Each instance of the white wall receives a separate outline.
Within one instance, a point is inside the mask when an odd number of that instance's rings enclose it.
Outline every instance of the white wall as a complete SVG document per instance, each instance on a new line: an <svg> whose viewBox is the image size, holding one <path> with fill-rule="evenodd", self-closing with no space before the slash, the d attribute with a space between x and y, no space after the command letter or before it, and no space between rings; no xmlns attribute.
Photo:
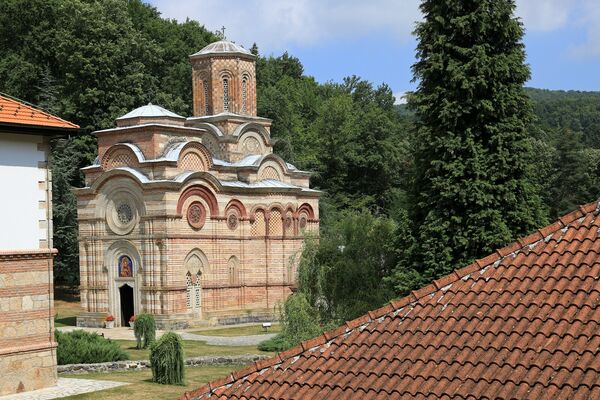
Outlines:
<svg viewBox="0 0 600 400"><path fill-rule="evenodd" d="M42 137L33 135L0 133L0 250L15 250L36 249L40 248L40 240L47 239L48 233L47 229L40 227L40 221L47 220L47 211L40 208L39 201L46 201L46 191L40 188L39 181L46 181L46 172L45 168L39 168L38 163L46 160L46 152L38 150L38 144L42 142Z"/></svg>

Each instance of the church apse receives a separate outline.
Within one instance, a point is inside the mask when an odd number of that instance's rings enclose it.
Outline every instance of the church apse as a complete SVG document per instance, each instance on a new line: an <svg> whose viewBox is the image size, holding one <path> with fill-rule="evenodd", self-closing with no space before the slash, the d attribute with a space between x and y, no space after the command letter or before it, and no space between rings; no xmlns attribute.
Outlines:
<svg viewBox="0 0 600 400"><path fill-rule="evenodd" d="M309 173L298 169L273 153L270 131L270 120L256 116L254 56L240 46L221 40L191 56L194 90L194 115L186 118L153 104L140 107L117 119L115 128L97 131L99 157L93 165L83 168L87 186L74 190L77 196L80 243L81 299L84 312L78 319L78 326L102 326L107 315L113 315L118 325L127 325L129 313L153 313L160 328L177 328L213 323L230 323L271 319L278 316L276 311L295 286L297 264L306 232L319 233L318 204L320 192L309 187Z"/></svg>

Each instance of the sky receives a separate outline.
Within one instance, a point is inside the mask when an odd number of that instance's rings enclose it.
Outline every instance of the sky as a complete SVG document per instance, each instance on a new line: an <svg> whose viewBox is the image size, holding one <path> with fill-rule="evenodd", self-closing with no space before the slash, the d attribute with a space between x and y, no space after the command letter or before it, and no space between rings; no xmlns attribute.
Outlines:
<svg viewBox="0 0 600 400"><path fill-rule="evenodd" d="M416 21L420 21L419 0L155 0L146 0L160 11L163 17L184 21L188 18L196 20L213 32L224 26L227 39L249 48L256 42L262 55L280 56L285 51L301 60L307 75L313 76L320 82L334 81L339 83L345 76L356 75L377 85L385 83L391 87L399 103L403 93L415 89L411 69L414 59L416 41L412 34ZM524 41L532 76L527 86L539 88L569 90L600 90L600 0L517 0L517 15L523 22L526 32Z"/></svg>

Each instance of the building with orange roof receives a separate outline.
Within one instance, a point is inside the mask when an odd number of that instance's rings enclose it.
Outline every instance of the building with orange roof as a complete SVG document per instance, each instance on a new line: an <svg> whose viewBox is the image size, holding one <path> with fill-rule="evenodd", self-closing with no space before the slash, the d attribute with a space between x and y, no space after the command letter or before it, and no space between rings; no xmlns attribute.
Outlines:
<svg viewBox="0 0 600 400"><path fill-rule="evenodd" d="M52 262L56 251L52 247L52 213L51 176L48 166L49 142L52 137L76 132L78 126L9 96L0 94L0 179L5 191L0 202L0 395L10 394L53 386L56 382L56 357L54 337L54 327Z"/></svg>
<svg viewBox="0 0 600 400"><path fill-rule="evenodd" d="M600 204L597 200L563 217L558 221L422 288L383 307L267 360L262 360L182 396L186 400L215 399L363 399L600 399Z"/></svg>

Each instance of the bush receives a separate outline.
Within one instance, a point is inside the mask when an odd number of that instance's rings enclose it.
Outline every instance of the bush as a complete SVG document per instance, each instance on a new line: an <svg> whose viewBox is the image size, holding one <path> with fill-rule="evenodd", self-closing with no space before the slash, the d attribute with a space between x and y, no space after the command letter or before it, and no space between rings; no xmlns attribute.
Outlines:
<svg viewBox="0 0 600 400"><path fill-rule="evenodd" d="M258 349L262 351L273 352L278 352L286 350L293 346L285 336L281 333L276 336L272 338L262 342L258 344Z"/></svg>
<svg viewBox="0 0 600 400"><path fill-rule="evenodd" d="M146 348L155 340L156 336L156 327L155 320L152 314L142 314L137 316L135 321L134 328L134 334L136 338L137 346L138 349Z"/></svg>
<svg viewBox="0 0 600 400"><path fill-rule="evenodd" d="M159 340L152 343L150 347L150 360L153 378L153 382L164 384L173 384L184 385L184 358L182 341L180 336L173 332L167 332Z"/></svg>
<svg viewBox="0 0 600 400"><path fill-rule="evenodd" d="M76 331L63 333L59 331L55 331L55 337L58 344L57 351L57 361L59 365L86 363L95 363L128 360L129 358L128 354L120 348L119 344L103 337L95 333L89 333L82 330L74 330Z"/></svg>
<svg viewBox="0 0 600 400"><path fill-rule="evenodd" d="M305 295L301 293L295 293L288 298L284 304L283 311L281 316L282 326L282 332L273 338L259 344L258 349L262 351L282 351L290 348L305 340L312 338L324 332L318 322L318 317L316 312L310 305L307 300Z"/></svg>

